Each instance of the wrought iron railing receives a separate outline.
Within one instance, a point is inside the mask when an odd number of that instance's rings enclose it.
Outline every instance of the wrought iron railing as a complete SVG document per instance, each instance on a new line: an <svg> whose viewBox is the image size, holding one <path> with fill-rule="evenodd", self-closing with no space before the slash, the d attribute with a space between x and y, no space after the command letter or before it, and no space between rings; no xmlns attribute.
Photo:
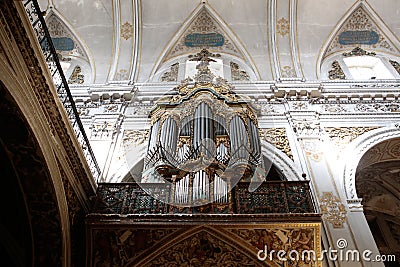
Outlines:
<svg viewBox="0 0 400 267"><path fill-rule="evenodd" d="M60 100L66 111L77 138L80 144L92 174L95 180L98 181L100 177L100 169L96 160L78 113L66 79L62 70L59 60L57 52L54 47L53 43L44 19L40 10L37 0L27 0L23 2L25 9L34 31L37 37L50 72Z"/></svg>
<svg viewBox="0 0 400 267"><path fill-rule="evenodd" d="M228 202L224 203L216 202L196 207L173 205L169 204L173 198L172 184L166 183L100 183L97 190L97 196L94 203L92 213L109 214L173 214L177 213L190 214L204 213L211 214L299 214L317 213L312 198L308 181L272 181L270 182L264 182L255 190L250 192L249 187L251 183L241 182L236 185L229 194Z"/></svg>

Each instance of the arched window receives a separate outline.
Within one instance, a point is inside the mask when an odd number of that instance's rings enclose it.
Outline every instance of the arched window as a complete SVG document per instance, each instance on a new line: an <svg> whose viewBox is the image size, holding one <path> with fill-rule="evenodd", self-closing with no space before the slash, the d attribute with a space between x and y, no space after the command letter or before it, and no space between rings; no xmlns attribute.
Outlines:
<svg viewBox="0 0 400 267"><path fill-rule="evenodd" d="M395 77L385 65L381 59L373 56L365 55L361 56L344 57L343 60L351 75L353 79L358 80L381 79L394 79Z"/></svg>
<svg viewBox="0 0 400 267"><path fill-rule="evenodd" d="M400 78L399 74L396 67L392 62L398 63L389 56L389 55L367 51L359 47L355 47L352 51L334 55L325 59L321 67L322 78L326 78L332 80L363 80L386 79L396 79Z"/></svg>

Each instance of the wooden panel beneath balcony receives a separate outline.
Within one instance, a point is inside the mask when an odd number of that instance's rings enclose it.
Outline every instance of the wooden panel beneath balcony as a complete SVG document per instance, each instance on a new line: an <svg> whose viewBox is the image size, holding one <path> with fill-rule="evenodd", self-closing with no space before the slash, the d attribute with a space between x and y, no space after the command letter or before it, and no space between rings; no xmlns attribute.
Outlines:
<svg viewBox="0 0 400 267"><path fill-rule="evenodd" d="M297 251L301 257L303 250L314 250L318 258L321 250L320 233L320 221L302 223L298 222L290 223L254 223L249 215L246 222L224 222L208 218L211 223L199 222L195 220L189 223L179 222L178 215L173 222L167 214L168 219L163 217L164 222L143 223L139 217L119 220L112 219L101 222L98 217L89 217L87 223L87 235L89 254L87 266L283 266L284 262L278 258L276 254L264 260L257 257L258 252L267 246L268 253L273 249L277 251L282 249L288 253L293 250ZM303 266L321 266L319 262L306 258ZM289 267L301 261L291 261L287 255ZM188 220L193 216L184 215Z"/></svg>

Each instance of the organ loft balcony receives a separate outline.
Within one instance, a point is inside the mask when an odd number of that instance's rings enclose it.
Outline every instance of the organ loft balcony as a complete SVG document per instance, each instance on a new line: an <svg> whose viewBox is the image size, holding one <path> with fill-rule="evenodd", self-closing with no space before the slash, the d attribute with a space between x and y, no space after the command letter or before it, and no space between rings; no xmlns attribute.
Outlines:
<svg viewBox="0 0 400 267"><path fill-rule="evenodd" d="M240 182L227 193L226 197L208 203L203 205L195 205L189 202L183 203L179 201L176 191L172 190L173 184L167 183L100 183L97 190L93 213L99 214L130 215L194 215L210 214L215 215L222 215L226 218L227 215L244 215L258 217L263 216L264 220L268 220L268 218L290 218L297 220L303 217L304 220L319 218L311 195L308 181L266 181L256 185L246 182ZM251 188L256 186L256 190Z"/></svg>
<svg viewBox="0 0 400 267"><path fill-rule="evenodd" d="M276 169L271 168L272 162L262 155L258 130L256 113L248 100L234 93L231 86L220 77L215 77L207 66L217 55L204 50L190 57L198 62L196 75L172 91L170 95L160 99L150 113L151 125L150 136L142 174L131 172L131 183L99 183L91 214L86 217L87 232L91 257L90 267L97 262L111 263L121 266L322 266L318 258L321 250L320 241L321 216L317 212L310 189L309 181L286 181L277 177ZM280 259L268 253L268 249L298 252L299 258ZM315 257L300 258L301 253L311 250ZM108 250L117 246L120 250L111 255ZM301 261L305 264L297 265Z"/></svg>

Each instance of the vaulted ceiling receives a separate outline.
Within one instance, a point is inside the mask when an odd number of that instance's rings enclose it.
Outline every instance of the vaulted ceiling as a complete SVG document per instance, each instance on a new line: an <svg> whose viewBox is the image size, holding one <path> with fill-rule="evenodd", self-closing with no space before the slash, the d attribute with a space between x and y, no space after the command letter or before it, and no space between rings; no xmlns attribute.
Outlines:
<svg viewBox="0 0 400 267"><path fill-rule="evenodd" d="M364 49L384 53L397 58L399 49L397 37L400 33L400 0L343 0L339 1L323 0L231 0L227 1L209 0L112 0L39 0L42 10L46 10L46 19L49 21L53 15L65 29L63 34L73 39L78 52L74 55L89 75L90 79L85 79L85 83L117 83L121 81L140 82L154 81L159 72L166 71L174 62L200 49L184 42L187 36L194 33L216 33L222 35L224 45L212 45L209 50L223 54L229 59L239 64L250 76L250 80L272 80L280 78L290 78L311 80L326 79L326 75L320 73L324 59L351 50L357 45L354 41L343 40L355 31L368 31L378 35L377 40L368 39L363 41ZM50 31L57 32L57 25Z"/></svg>

